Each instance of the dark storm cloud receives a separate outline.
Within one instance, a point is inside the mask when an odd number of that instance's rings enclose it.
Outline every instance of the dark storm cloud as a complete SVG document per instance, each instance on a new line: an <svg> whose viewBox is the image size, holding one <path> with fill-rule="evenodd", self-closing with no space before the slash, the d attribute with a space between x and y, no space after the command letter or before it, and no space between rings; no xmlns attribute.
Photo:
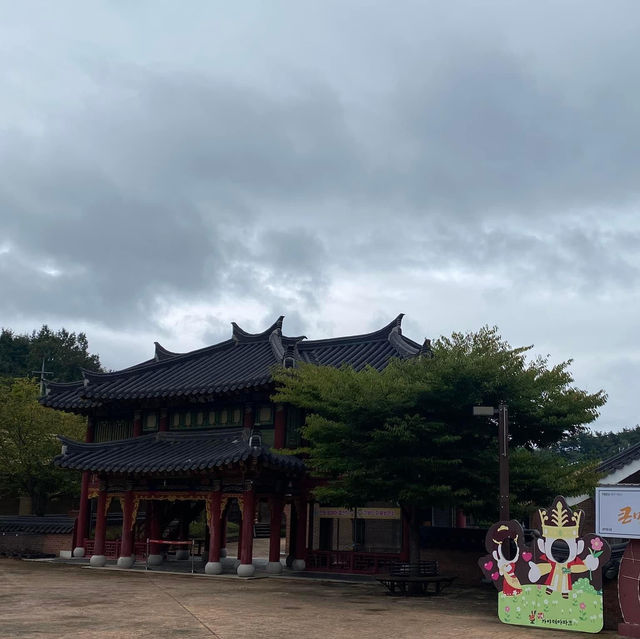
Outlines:
<svg viewBox="0 0 640 639"><path fill-rule="evenodd" d="M182 298L207 289L214 300L223 284L230 288L257 283L255 273L264 268L310 292L316 278L322 279L317 260L320 243L306 231L263 230L256 226L257 212L250 206L251 198L281 199L322 196L339 187L354 160L337 101L320 89L293 100L280 100L199 77L171 78L141 74L134 90L127 82L106 93L131 94L129 108L114 108L113 104L87 104L82 111L74 112L63 127L59 114L47 138L38 142L15 135L0 134L1 227L11 251L0 257L4 294L15 311L29 312L39 307L101 319L113 323L143 315L154 295L169 293ZM49 263L61 274L53 276L34 270L28 279L9 291L17 279L9 270L18 256L33 265ZM258 247L249 247L249 238L259 230Z"/></svg>
<svg viewBox="0 0 640 639"><path fill-rule="evenodd" d="M425 62L425 72L404 80L390 102L388 142L404 150L397 158L399 167L385 166L387 179L380 182L401 197L406 197L414 207L468 216L486 216L497 211L501 214L550 214L553 210L602 205L624 205L637 202L640 167L640 92L635 89L640 80L640 68L621 69L613 65L599 76L591 76L587 84L579 70L573 82L561 82L534 65L531 60L495 46L460 44L460 48L451 47L438 61L438 68Z"/></svg>
<svg viewBox="0 0 640 639"><path fill-rule="evenodd" d="M10 293L15 309L42 306L115 321L147 311L155 295L172 295L185 299L205 291L214 301L223 289L263 295L277 302L296 296L311 304L327 282L326 263L317 235L332 245L331 260L336 266L360 258L373 269L430 258L441 266L458 267L510 263L514 247L523 248L529 260L553 268L568 263L564 271L587 283L591 274L636 280L634 269L604 253L607 264L595 270L570 259L573 250L598 254L598 240L578 232L561 240L507 229L490 236L478 226L470 235L470 219L487 221L498 217L553 216L553 212L600 204L621 205L637 200L640 165L640 96L629 91L640 72L625 67L618 78L615 67L586 84L581 73L573 85L556 82L527 58L499 45L452 40L436 61L407 58L391 93L383 94L374 111L340 99L346 88L307 79L281 92L225 81L213 73L165 72L126 63L85 65L84 71L100 89L82 103L45 113L42 135L0 132L0 197L2 234L23 260L51 262L61 273L58 278L34 272L29 283ZM387 237L390 227L397 250L360 251L368 233ZM265 289L265 272L280 278L281 293ZM247 238L262 233L258 251ZM332 237L332 225L352 241ZM306 215L306 202L314 202L313 213Z"/></svg>

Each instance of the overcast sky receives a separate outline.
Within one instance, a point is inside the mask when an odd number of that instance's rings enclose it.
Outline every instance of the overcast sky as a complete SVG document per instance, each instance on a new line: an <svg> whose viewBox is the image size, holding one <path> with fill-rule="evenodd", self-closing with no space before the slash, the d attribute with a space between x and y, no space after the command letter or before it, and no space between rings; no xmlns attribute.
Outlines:
<svg viewBox="0 0 640 639"><path fill-rule="evenodd" d="M614 429L640 422L638 402L640 283L640 3L636 0L379 2L350 0L203 2L2 2L0 26L0 326L27 332L44 324L85 332L106 368L117 369L151 357L154 339L173 351L188 350L229 338L231 320L250 331L261 331L284 313L285 333L316 338L373 331L404 311L404 333L415 340L496 324L512 345L534 344L534 352L557 362L570 358L577 385L593 392L603 387L610 398L595 426Z"/></svg>

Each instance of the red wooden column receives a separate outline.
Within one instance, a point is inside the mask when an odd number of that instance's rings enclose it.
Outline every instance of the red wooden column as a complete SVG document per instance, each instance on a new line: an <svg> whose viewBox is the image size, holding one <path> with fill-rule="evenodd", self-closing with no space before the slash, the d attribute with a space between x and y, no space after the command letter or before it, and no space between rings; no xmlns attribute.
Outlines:
<svg viewBox="0 0 640 639"><path fill-rule="evenodd" d="M302 498L296 501L296 531L295 558L292 564L293 571L303 571L306 567L307 528L307 502L306 498Z"/></svg>
<svg viewBox="0 0 640 639"><path fill-rule="evenodd" d="M90 475L89 471L82 472L80 499L76 530L76 539L73 551L73 557L83 557L85 554L85 538L87 534L89 511L89 500L88 496ZM85 438L85 443L92 443L94 439L94 423L93 416L88 416Z"/></svg>
<svg viewBox="0 0 640 639"><path fill-rule="evenodd" d="M466 528L467 522L466 516L463 510L461 509L456 509L456 528Z"/></svg>
<svg viewBox="0 0 640 639"><path fill-rule="evenodd" d="M91 566L102 566L106 565L105 546L106 522L107 498L107 491L105 483L101 482L98 494L95 533L94 553L90 559Z"/></svg>
<svg viewBox="0 0 640 639"><path fill-rule="evenodd" d="M238 543L236 557L239 560L241 560L242 552L243 526L244 520L244 512L241 518L240 525L238 531Z"/></svg>
<svg viewBox="0 0 640 639"><path fill-rule="evenodd" d="M123 517L122 536L120 555L117 562L119 567L129 568L134 564L135 560L133 556L133 518L134 496L132 490L127 490L121 500Z"/></svg>
<svg viewBox="0 0 640 639"><path fill-rule="evenodd" d="M282 495L273 495L270 501L270 517L271 515L270 525L269 561L267 565L267 572L274 574L280 574L283 569L280 559L280 549L281 539L280 535L281 527L281 523L284 506L284 501Z"/></svg>
<svg viewBox="0 0 640 639"><path fill-rule="evenodd" d="M228 509L225 509L225 512L222 514L220 522L220 557L223 558L227 556L226 543L227 545L227 519Z"/></svg>
<svg viewBox="0 0 640 639"><path fill-rule="evenodd" d="M254 427L254 413L252 404L245 404L244 408L243 427L250 430Z"/></svg>
<svg viewBox="0 0 640 639"><path fill-rule="evenodd" d="M221 553L222 530L221 511L221 491L219 486L217 490L213 490L210 496L210 518L208 523L210 532L208 562L205 566L205 574L219 574L222 572Z"/></svg>
<svg viewBox="0 0 640 639"><path fill-rule="evenodd" d="M160 539L161 535L160 522L160 505L157 500L148 500L147 504L149 523L149 539ZM149 547L148 565L158 565L162 563L163 559L162 546L158 544L151 543Z"/></svg>
<svg viewBox="0 0 640 639"><path fill-rule="evenodd" d="M274 423L274 449L281 449L285 447L286 439L286 408L281 404L276 405Z"/></svg>
<svg viewBox="0 0 640 639"><path fill-rule="evenodd" d="M138 410L134 411L133 428L133 437L137 437L141 436L143 431L142 416L142 412Z"/></svg>
<svg viewBox="0 0 640 639"><path fill-rule="evenodd" d="M253 482L247 481L245 484L245 489L243 493L243 507L242 528L240 542L240 564L237 569L238 576L245 577L249 577L254 575L255 571L252 561L253 539L253 528L255 512L255 492Z"/></svg>
<svg viewBox="0 0 640 639"><path fill-rule="evenodd" d="M160 410L158 429L159 432L165 432L169 430L169 426L168 409L165 408Z"/></svg>

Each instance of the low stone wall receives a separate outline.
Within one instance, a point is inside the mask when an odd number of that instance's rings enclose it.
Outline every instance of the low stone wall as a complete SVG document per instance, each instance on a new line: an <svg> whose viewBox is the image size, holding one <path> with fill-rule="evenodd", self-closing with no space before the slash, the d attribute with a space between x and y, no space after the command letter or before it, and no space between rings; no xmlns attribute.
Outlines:
<svg viewBox="0 0 640 639"><path fill-rule="evenodd" d="M16 533L0 533L0 555L13 556L19 556L43 554L50 554L58 556L61 550L70 550L72 543L72 534L38 534Z"/></svg>

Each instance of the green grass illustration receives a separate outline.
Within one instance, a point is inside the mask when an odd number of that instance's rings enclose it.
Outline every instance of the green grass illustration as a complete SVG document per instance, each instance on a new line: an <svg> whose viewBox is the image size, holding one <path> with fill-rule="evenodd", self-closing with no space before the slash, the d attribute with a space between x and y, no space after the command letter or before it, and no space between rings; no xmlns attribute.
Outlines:
<svg viewBox="0 0 640 639"><path fill-rule="evenodd" d="M498 604L498 612L501 622L509 624L597 633L603 628L603 615L602 594L594 589L586 578L582 578L574 583L568 599L564 599L558 591L547 595L545 585L523 585L521 594L510 596L499 593Z"/></svg>

